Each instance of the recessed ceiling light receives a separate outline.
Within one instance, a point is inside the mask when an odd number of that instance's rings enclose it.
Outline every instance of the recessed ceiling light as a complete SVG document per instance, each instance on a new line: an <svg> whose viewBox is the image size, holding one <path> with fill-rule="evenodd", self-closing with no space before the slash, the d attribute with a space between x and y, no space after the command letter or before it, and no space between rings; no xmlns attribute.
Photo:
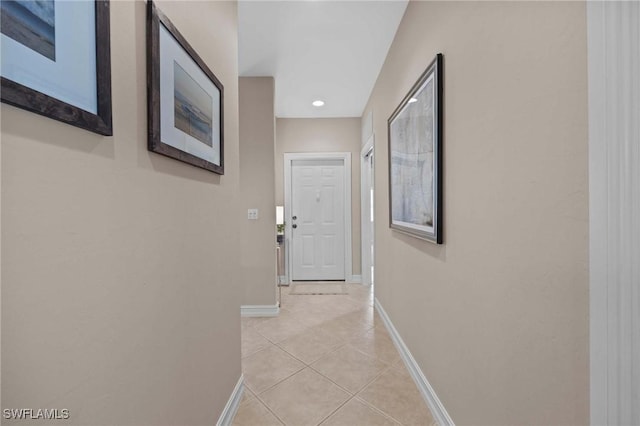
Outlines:
<svg viewBox="0 0 640 426"><path fill-rule="evenodd" d="M320 100L316 100L312 102L312 105L316 107L320 107L324 105L325 103L324 101Z"/></svg>
<svg viewBox="0 0 640 426"><path fill-rule="evenodd" d="M415 98L410 98L408 102L409 104L417 102L417 99Z"/></svg>

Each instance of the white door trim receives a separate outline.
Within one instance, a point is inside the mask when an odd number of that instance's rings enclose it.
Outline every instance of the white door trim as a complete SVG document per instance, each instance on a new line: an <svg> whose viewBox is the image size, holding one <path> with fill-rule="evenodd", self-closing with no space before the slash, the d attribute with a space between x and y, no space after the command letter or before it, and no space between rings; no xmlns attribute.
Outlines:
<svg viewBox="0 0 640 426"><path fill-rule="evenodd" d="M292 162L296 160L343 160L344 164L344 191L345 225L344 223L345 234L344 238L345 244L345 281L350 283L353 279L352 260L352 222L351 212L352 208L351 195L351 152L328 152L326 153L284 153L284 202L285 236L286 246L291 247L291 194L292 174L291 172ZM285 257L285 270L287 274L287 282L291 281L292 272L291 249L287 249Z"/></svg>
<svg viewBox="0 0 640 426"><path fill-rule="evenodd" d="M590 293L590 420L593 425L640 424L640 407L637 402L640 391L640 296L638 288L640 281L640 268L636 265L640 255L640 132L638 113L640 106L640 86L637 79L640 72L640 2L587 2L588 71L589 77L589 187Z"/></svg>
<svg viewBox="0 0 640 426"><path fill-rule="evenodd" d="M369 247L365 247L370 240L372 245L374 243L374 232L369 226L365 226L365 223L368 223L368 219L369 211L365 211L364 207L368 204L366 200L369 196L368 192L370 188L365 188L363 183L367 180L365 176L367 169L364 165L368 162L367 157L374 149L374 136L372 133L363 147L360 154L361 176L361 248L361 274L363 278L362 284L367 285L371 285L371 282L365 282L364 277L369 277L369 273L364 271L370 271L374 261L370 256L365 254L369 252ZM374 187L374 183L372 179L371 183L371 187Z"/></svg>

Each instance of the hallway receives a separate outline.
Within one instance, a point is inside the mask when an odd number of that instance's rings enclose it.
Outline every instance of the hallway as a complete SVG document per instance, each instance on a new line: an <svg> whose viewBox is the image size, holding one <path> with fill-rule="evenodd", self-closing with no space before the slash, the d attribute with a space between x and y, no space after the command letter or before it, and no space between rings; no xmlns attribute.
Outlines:
<svg viewBox="0 0 640 426"><path fill-rule="evenodd" d="M35 424L46 426L491 425L640 425L640 91L640 0L584 1L336 1L0 0L0 72L2 79L0 118L0 422L5 426ZM376 285L341 284L330 295L300 294L282 284L306 278Z"/></svg>
<svg viewBox="0 0 640 426"><path fill-rule="evenodd" d="M238 426L296 425L430 425L435 423L396 349L384 325L373 308L373 295L370 287L350 283L347 287L348 294L332 295L291 295L291 288L283 287L281 314L274 318L242 318L242 368L245 379L244 396L234 422Z"/></svg>

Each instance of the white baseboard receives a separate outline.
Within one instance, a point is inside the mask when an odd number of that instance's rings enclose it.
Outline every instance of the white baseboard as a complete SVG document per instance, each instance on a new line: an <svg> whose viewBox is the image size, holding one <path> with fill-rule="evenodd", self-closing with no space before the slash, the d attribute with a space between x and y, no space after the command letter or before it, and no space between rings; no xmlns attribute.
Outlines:
<svg viewBox="0 0 640 426"><path fill-rule="evenodd" d="M388 315L381 305L377 298L375 300L375 308L380 316L404 362L405 365L437 422L441 426L456 426L449 415L433 389L392 323Z"/></svg>
<svg viewBox="0 0 640 426"><path fill-rule="evenodd" d="M278 316L279 312L279 306L276 304L272 305L241 305L241 317L273 317Z"/></svg>
<svg viewBox="0 0 640 426"><path fill-rule="evenodd" d="M350 280L349 278L348 282L351 283L357 284L362 283L362 276L360 275L351 275Z"/></svg>
<svg viewBox="0 0 640 426"><path fill-rule="evenodd" d="M242 373L221 415L216 424L216 426L228 426L232 425L235 416L238 410L242 397L244 390L244 378Z"/></svg>

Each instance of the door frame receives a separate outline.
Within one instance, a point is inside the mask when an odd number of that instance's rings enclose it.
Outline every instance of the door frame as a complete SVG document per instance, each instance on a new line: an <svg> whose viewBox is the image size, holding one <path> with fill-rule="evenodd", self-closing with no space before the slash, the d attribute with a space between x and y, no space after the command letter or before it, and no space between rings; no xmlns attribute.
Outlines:
<svg viewBox="0 0 640 426"><path fill-rule="evenodd" d="M291 220L292 172L292 162L296 160L342 160L344 165L344 177L343 181L344 187L344 227L345 233L344 237L345 249L345 282L353 282L352 257L352 219L351 215L352 205L351 190L352 186L351 171L351 152L317 152L315 153L284 153L284 207L285 229L285 241L287 249L285 256L285 260L286 282L290 284L292 275L291 248L292 241L290 237L292 235Z"/></svg>
<svg viewBox="0 0 640 426"><path fill-rule="evenodd" d="M373 281L370 276L370 272L365 273L365 271L370 271L374 263L375 255L364 255L369 252L369 248L365 247L369 241L371 246L373 246L375 251L375 232L373 227L365 227L366 220L370 214L370 210L364 210L367 203L367 198L370 197L369 191L375 188L374 175L375 177L375 164L371 169L370 176L371 180L369 188L365 188L364 183L366 181L365 176L367 169L366 165L368 162L367 158L369 154L374 155L374 135L372 134L362 148L360 156L361 184L361 246L361 273L363 285L370 285L374 282L367 282L365 277L369 277L369 281Z"/></svg>

